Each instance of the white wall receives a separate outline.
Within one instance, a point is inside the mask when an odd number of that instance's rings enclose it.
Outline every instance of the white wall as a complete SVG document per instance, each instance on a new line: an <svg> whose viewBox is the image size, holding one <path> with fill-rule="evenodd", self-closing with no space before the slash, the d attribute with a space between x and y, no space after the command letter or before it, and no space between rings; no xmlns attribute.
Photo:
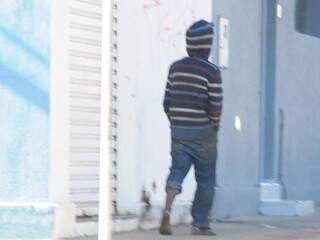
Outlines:
<svg viewBox="0 0 320 240"><path fill-rule="evenodd" d="M169 125L162 107L162 103L169 64L186 55L185 46L185 33L187 28L194 21L201 18L211 20L211 1L181 0L172 1L168 0L153 1L141 0L129 1L119 0L118 33L118 38L119 106L118 159L118 190L117 199L120 212L130 211L136 213L143 186L152 193L152 204L163 202L165 194L164 187L171 159L170 154L170 138ZM195 184L190 173L184 184L186 191L178 198L183 201L192 199ZM155 192L151 191L153 180L156 184L157 188Z"/></svg>

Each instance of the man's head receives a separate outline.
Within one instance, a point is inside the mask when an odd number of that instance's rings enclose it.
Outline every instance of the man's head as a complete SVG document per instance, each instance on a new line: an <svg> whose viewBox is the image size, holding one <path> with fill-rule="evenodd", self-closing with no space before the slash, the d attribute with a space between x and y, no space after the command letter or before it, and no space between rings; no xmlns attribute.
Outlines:
<svg viewBox="0 0 320 240"><path fill-rule="evenodd" d="M191 25L187 31L186 35L187 49L189 56L193 57L197 57L201 58L206 59L209 57L212 45L214 33L214 27L213 23L208 22L204 20L199 20Z"/></svg>

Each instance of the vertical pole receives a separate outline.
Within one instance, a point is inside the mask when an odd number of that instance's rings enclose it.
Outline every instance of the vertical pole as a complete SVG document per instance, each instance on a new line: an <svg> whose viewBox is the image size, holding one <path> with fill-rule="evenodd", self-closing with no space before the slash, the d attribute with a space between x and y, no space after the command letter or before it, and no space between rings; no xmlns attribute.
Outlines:
<svg viewBox="0 0 320 240"><path fill-rule="evenodd" d="M111 66L110 62L111 46L111 1L103 1L103 9L102 13L103 18L102 29L102 65L101 84L102 82L101 91L101 123L100 168L100 180L99 223L99 240L106 240L111 239L111 194L110 173L111 175L110 166L110 134L109 130L110 128L109 124L110 120L110 80L111 76L110 71Z"/></svg>

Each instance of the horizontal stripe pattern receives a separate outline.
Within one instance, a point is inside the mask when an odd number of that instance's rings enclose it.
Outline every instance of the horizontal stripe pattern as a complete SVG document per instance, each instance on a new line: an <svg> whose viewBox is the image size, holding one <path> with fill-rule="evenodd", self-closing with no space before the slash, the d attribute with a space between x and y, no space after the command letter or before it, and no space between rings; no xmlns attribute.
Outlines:
<svg viewBox="0 0 320 240"><path fill-rule="evenodd" d="M207 36L209 35L213 36L214 32L214 26L213 24L208 22L204 20L200 20L191 25L189 29L188 28L186 35L188 40L188 38L190 38L203 36Z"/></svg>
<svg viewBox="0 0 320 240"><path fill-rule="evenodd" d="M188 57L174 63L172 67L172 70L171 75L179 72L182 73L187 73L195 75L202 77L202 79L206 79L206 82L211 85L212 84L217 84L221 83L221 79L220 72L219 68L213 64L208 62L208 61L201 59ZM210 80L209 82L207 81Z"/></svg>
<svg viewBox="0 0 320 240"><path fill-rule="evenodd" d="M222 101L210 101L212 100L208 101L208 103L209 105L215 107L213 106L218 107L222 107Z"/></svg>
<svg viewBox="0 0 320 240"><path fill-rule="evenodd" d="M189 49L211 49L212 45L211 44L209 45L204 45L206 44L202 45L192 45L188 44L187 47Z"/></svg>
<svg viewBox="0 0 320 240"><path fill-rule="evenodd" d="M212 97L222 97L222 93L209 92L208 95Z"/></svg>
<svg viewBox="0 0 320 240"><path fill-rule="evenodd" d="M222 108L223 93L222 92L222 83L219 69L215 65L203 60L189 57L187 57L172 64L169 71L164 100L164 109L170 119L171 125L185 127L198 127L205 126L211 123L218 127L220 123L220 119Z"/></svg>
<svg viewBox="0 0 320 240"><path fill-rule="evenodd" d="M175 108L173 107L168 109L172 112L179 112L194 113L201 113L205 114L207 112L203 110L190 109L186 108Z"/></svg>
<svg viewBox="0 0 320 240"><path fill-rule="evenodd" d="M171 120L187 121L194 122L208 122L208 117L203 118L199 118L185 117L171 117Z"/></svg>
<svg viewBox="0 0 320 240"><path fill-rule="evenodd" d="M173 85L174 86L180 86L178 85L183 86L187 86L199 88L205 90L209 89L208 88L200 84L191 83L185 82L180 82L176 81Z"/></svg>
<svg viewBox="0 0 320 240"><path fill-rule="evenodd" d="M203 25L205 26L196 27L192 28L192 26L187 32L187 36L202 35L208 33L208 29L211 35L212 33L213 35L213 25L212 27L208 27L208 25Z"/></svg>
<svg viewBox="0 0 320 240"><path fill-rule="evenodd" d="M197 98L207 99L209 97L205 94L203 94L190 91L175 90L171 90L170 93L173 97L176 95L182 95L189 96Z"/></svg>
<svg viewBox="0 0 320 240"><path fill-rule="evenodd" d="M200 76L196 74L180 72L174 72L176 73L172 73L170 76L171 79L176 77L180 77L195 78L203 81L207 83L208 83L208 80L204 77Z"/></svg>
<svg viewBox="0 0 320 240"><path fill-rule="evenodd" d="M222 84L220 83L209 83L208 86L212 88L222 88Z"/></svg>
<svg viewBox="0 0 320 240"><path fill-rule="evenodd" d="M199 47L200 46L207 46L211 49L212 44L213 40L213 36L210 37L212 38L207 38L201 39L200 40L201 36L199 37L194 37L194 39L192 40L189 40L188 37L186 41L187 45L187 48L192 49L198 49L202 47ZM197 40L193 40L196 39L197 38ZM196 47L198 46L198 48Z"/></svg>
<svg viewBox="0 0 320 240"><path fill-rule="evenodd" d="M213 34L206 34L208 35L193 36L194 37L188 36L187 35L186 40L190 41L194 41L205 40L211 39L213 38Z"/></svg>

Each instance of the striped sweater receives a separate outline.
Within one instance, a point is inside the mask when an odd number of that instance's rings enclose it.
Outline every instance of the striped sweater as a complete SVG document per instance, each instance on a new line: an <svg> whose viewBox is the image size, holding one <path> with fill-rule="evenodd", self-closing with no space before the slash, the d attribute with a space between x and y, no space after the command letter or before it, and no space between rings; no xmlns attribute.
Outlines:
<svg viewBox="0 0 320 240"><path fill-rule="evenodd" d="M202 58L190 57L186 57L172 64L169 71L164 100L163 102L164 110L170 121L172 128L184 128L188 130L203 129L213 125L217 131L219 128L223 101L221 76L219 68L215 65Z"/></svg>

